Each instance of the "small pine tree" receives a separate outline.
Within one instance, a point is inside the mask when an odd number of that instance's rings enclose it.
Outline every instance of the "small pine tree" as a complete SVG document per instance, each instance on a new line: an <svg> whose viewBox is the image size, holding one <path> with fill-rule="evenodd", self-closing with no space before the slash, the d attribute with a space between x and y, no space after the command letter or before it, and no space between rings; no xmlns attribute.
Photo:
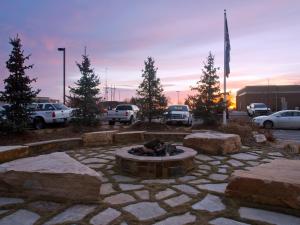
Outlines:
<svg viewBox="0 0 300 225"><path fill-rule="evenodd" d="M24 57L24 52L22 49L21 40L18 35L14 38L10 38L9 42L13 48L6 63L6 66L9 72L9 76L4 81L5 86L4 88L5 90L1 92L1 100L11 104L11 106L7 113L7 124L10 131L15 132L22 132L27 127L30 117L30 113L27 106L30 104L40 91L41 90L35 90L31 87L31 83L36 81L36 79L31 79L26 75L25 71L32 68L34 65L24 65L25 61L29 59L30 55Z"/></svg>
<svg viewBox="0 0 300 225"><path fill-rule="evenodd" d="M68 98L72 107L79 109L78 122L85 125L96 125L97 123L96 115L100 113L100 109L99 105L100 97L98 97L100 90L98 87L100 85L100 81L99 77L95 73L93 68L92 70L89 57L86 54L82 55L83 59L81 63L76 63L82 75L81 78L74 84L78 87L70 87L70 94L71 94Z"/></svg>
<svg viewBox="0 0 300 225"><path fill-rule="evenodd" d="M148 118L148 122L151 122L154 117L161 115L167 105L167 99L164 95L162 86L160 82L160 79L156 77L157 69L154 65L155 62L153 58L148 57L146 61L144 62L145 66L142 76L144 78L137 91L139 107L140 107L141 113L142 118Z"/></svg>
<svg viewBox="0 0 300 225"><path fill-rule="evenodd" d="M217 114L222 112L224 107L221 96L220 89L219 77L217 74L217 70L220 68L216 68L214 64L214 57L210 52L207 58L207 62L204 62L204 67L202 70L202 75L200 79L197 83L197 86L191 88L192 91L196 92L195 95L190 95L185 101L190 107L193 111L195 117L199 117L203 118L206 124L213 124L217 122Z"/></svg>

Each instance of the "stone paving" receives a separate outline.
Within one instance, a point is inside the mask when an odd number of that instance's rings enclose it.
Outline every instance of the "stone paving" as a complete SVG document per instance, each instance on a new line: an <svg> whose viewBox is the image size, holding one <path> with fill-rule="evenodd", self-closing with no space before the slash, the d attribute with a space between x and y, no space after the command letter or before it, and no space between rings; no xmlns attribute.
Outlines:
<svg viewBox="0 0 300 225"><path fill-rule="evenodd" d="M196 166L195 170L183 177L167 179L145 179L127 176L118 172L115 167L114 151L119 147L84 148L65 152L72 157L97 171L101 176L102 184L100 192L101 200L97 203L85 204L81 202L75 203L66 203L56 202L51 199L28 199L15 196L0 196L0 225L50 225L55 224L84 225L88 224L93 225L136 225L141 224L148 225L152 224L161 225L205 224L216 225L268 225L272 224L285 225L300 225L300 212L294 210L275 208L241 201L225 197L224 193L230 176L235 169L245 169L280 158L297 158L284 152L269 147L243 148L243 152L225 156L211 156L200 154L196 155Z"/></svg>

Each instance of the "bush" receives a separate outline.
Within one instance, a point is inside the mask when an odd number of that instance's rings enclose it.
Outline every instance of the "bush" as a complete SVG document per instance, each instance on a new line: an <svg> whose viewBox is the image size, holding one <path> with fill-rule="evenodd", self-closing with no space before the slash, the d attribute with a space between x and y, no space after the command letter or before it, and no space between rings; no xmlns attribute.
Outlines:
<svg viewBox="0 0 300 225"><path fill-rule="evenodd" d="M241 122L231 122L229 123L225 126L221 126L217 129L220 131L226 133L230 133L239 135L241 138L242 144L246 145L253 144L255 141L252 134L253 131L258 131L258 127L255 126L251 123L247 122L243 122L239 121Z"/></svg>

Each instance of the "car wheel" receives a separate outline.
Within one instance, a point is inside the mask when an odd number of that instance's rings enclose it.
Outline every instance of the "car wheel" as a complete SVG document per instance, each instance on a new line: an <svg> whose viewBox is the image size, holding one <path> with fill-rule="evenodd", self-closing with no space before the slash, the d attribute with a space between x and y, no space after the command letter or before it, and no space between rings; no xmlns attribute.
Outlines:
<svg viewBox="0 0 300 225"><path fill-rule="evenodd" d="M129 126L130 125L134 122L134 120L133 116L131 116L129 121L128 122Z"/></svg>
<svg viewBox="0 0 300 225"><path fill-rule="evenodd" d="M263 124L264 128L267 129L272 129L273 127L273 122L271 121L265 121Z"/></svg>
<svg viewBox="0 0 300 225"><path fill-rule="evenodd" d="M35 117L34 124L35 129L44 129L45 127L45 123L43 118L39 117L37 117L36 119Z"/></svg>

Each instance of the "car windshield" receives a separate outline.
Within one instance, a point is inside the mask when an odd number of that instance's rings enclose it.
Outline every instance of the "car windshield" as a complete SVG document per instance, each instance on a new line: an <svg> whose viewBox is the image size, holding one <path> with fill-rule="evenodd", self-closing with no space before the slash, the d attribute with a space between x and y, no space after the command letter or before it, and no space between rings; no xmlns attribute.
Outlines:
<svg viewBox="0 0 300 225"><path fill-rule="evenodd" d="M266 108L266 105L262 103L258 103L260 104L255 104L254 107L257 108Z"/></svg>
<svg viewBox="0 0 300 225"><path fill-rule="evenodd" d="M59 110L65 110L70 109L68 107L63 104L53 104L56 109Z"/></svg>
<svg viewBox="0 0 300 225"><path fill-rule="evenodd" d="M172 106L168 107L167 111L188 111L188 107L186 106L179 106L175 105L177 106Z"/></svg>

